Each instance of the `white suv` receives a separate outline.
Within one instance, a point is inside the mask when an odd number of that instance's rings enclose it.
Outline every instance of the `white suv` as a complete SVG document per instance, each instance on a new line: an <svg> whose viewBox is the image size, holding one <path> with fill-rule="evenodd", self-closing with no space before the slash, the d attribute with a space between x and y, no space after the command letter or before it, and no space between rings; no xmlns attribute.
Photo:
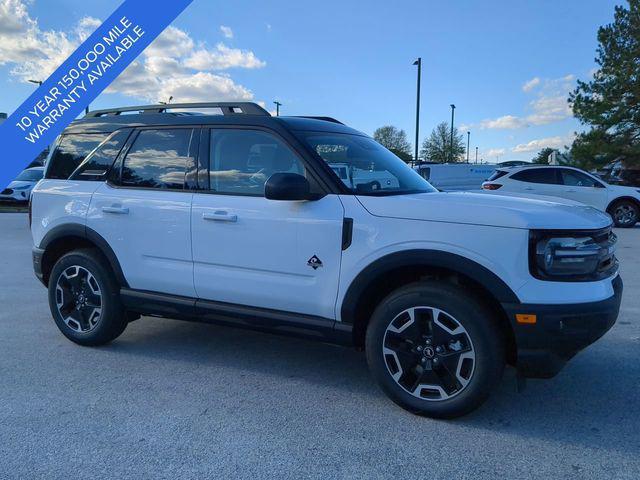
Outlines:
<svg viewBox="0 0 640 480"><path fill-rule="evenodd" d="M629 228L634 226L640 219L640 188L612 185L582 170L573 167L561 166L541 166L536 165L497 169L482 186L485 191L500 194L507 192L515 192L519 194L553 196L576 201L596 208L611 215L617 227Z"/></svg>
<svg viewBox="0 0 640 480"><path fill-rule="evenodd" d="M372 375L392 400L412 412L447 419L464 414L481 405L500 379L506 363L515 365L521 377L549 377L555 375L569 358L604 334L617 318L622 293L610 216L589 207L473 193L441 193L376 141L330 118L272 117L257 105L242 102L191 105L149 106L95 112L71 125L58 140L43 181L35 188L30 209L35 273L48 288L52 316L64 336L81 345L100 345L115 339L140 315L159 316L249 328L365 348ZM369 172L343 181L336 173L336 165ZM186 114L185 108L218 108L223 115Z"/></svg>

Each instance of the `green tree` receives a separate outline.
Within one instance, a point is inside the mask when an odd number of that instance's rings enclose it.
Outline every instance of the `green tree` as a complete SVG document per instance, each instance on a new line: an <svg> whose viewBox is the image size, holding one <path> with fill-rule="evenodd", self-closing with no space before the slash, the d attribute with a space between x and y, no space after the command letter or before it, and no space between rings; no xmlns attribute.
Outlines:
<svg viewBox="0 0 640 480"><path fill-rule="evenodd" d="M408 141L406 132L391 125L386 125L375 130L373 137L376 141L391 151L404 161L408 163L413 160L412 151L412 144Z"/></svg>
<svg viewBox="0 0 640 480"><path fill-rule="evenodd" d="M462 161L466 152L463 136L454 127L453 144L453 150L451 147L451 136L450 125L446 122L442 122L435 127L429 137L424 140L420 153L421 159L432 162L441 163Z"/></svg>
<svg viewBox="0 0 640 480"><path fill-rule="evenodd" d="M537 164L548 164L548 159L549 155L554 152L555 149L549 147L545 147L532 159L532 163Z"/></svg>
<svg viewBox="0 0 640 480"><path fill-rule="evenodd" d="M619 6L615 7L614 23L599 27L597 56L595 60L599 68L589 82L579 81L576 90L570 94L569 102L572 106L574 114L583 124L591 126L591 131L578 136L572 149L575 159L587 166L597 166L622 156L627 163L640 164L640 60L640 0L628 0L629 7ZM576 154L587 155L581 158Z"/></svg>

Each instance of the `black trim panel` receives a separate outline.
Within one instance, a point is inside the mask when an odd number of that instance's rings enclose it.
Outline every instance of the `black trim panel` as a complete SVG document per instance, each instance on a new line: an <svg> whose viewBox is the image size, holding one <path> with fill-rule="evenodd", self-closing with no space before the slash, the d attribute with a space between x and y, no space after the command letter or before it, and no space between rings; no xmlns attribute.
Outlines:
<svg viewBox="0 0 640 480"><path fill-rule="evenodd" d="M343 322L351 324L355 322L357 303L367 288L375 280L397 268L413 266L435 267L453 271L470 278L485 288L501 303L519 303L519 299L506 283L485 267L469 259L452 253L435 250L408 250L387 255L377 260L360 272L350 285L344 298L341 310L341 318Z"/></svg>
<svg viewBox="0 0 640 480"><path fill-rule="evenodd" d="M342 250L345 251L352 245L353 225L353 218L344 217L343 221L342 238Z"/></svg>
<svg viewBox="0 0 640 480"><path fill-rule="evenodd" d="M352 345L352 330L350 325L341 325L334 320L310 315L233 304L126 288L122 288L120 292L122 301L126 308L139 314L173 318L183 320L223 325L315 340L342 345Z"/></svg>

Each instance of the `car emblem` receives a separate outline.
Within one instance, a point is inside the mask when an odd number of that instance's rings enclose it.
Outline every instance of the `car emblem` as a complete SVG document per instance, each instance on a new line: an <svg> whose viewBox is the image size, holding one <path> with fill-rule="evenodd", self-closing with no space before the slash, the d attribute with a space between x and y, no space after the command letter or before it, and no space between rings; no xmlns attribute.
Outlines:
<svg viewBox="0 0 640 480"><path fill-rule="evenodd" d="M321 260L315 255L309 259L307 263L307 265L311 267L315 270L319 269L318 268L323 266L323 264Z"/></svg>

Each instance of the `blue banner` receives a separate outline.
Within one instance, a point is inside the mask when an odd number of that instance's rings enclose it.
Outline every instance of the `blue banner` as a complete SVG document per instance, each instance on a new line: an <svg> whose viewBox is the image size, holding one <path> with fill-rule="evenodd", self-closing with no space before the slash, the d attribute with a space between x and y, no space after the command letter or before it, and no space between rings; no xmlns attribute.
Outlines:
<svg viewBox="0 0 640 480"><path fill-rule="evenodd" d="M0 190L4 187L62 132L80 114L193 0L173 0L161 2L156 0L125 0L109 18L0 126Z"/></svg>

